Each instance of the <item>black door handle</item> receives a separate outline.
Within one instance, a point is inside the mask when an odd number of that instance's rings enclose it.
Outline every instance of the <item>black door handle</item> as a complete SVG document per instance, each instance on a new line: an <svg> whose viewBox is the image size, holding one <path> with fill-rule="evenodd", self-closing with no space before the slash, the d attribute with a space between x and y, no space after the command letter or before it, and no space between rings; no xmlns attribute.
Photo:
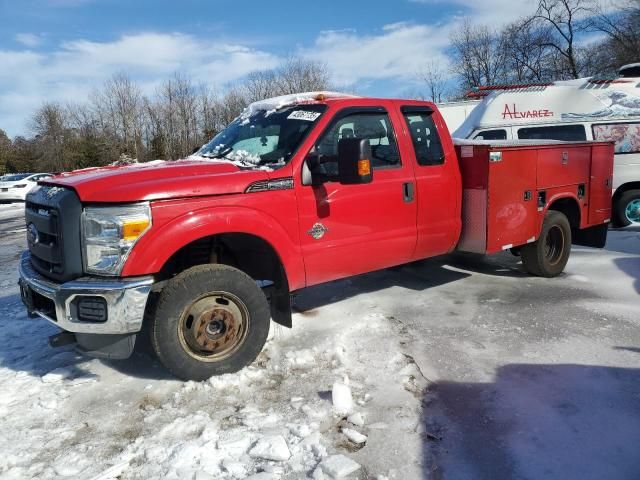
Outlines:
<svg viewBox="0 0 640 480"><path fill-rule="evenodd" d="M413 182L405 182L403 185L403 193L404 201L408 203L413 201L414 197L414 186Z"/></svg>

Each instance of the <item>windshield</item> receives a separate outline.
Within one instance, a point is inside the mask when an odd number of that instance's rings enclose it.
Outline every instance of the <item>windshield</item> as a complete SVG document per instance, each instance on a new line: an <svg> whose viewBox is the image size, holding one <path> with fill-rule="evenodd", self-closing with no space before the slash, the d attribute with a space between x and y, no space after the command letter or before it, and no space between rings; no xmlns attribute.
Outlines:
<svg viewBox="0 0 640 480"><path fill-rule="evenodd" d="M2 181L8 182L12 182L22 180L30 176L32 174L18 174L14 175L10 175L3 177L2 176Z"/></svg>
<svg viewBox="0 0 640 480"><path fill-rule="evenodd" d="M212 158L222 158L236 162L246 166L267 166L273 168L281 167L289 161L295 152L327 107L321 104L291 106L273 111L257 110L249 116L242 115L235 120L225 129L199 150L196 155Z"/></svg>

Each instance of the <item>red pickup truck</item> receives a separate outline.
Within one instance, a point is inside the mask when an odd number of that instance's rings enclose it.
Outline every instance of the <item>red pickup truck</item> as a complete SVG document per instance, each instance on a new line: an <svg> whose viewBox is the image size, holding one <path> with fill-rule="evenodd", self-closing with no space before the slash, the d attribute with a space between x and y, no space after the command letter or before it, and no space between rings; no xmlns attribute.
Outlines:
<svg viewBox="0 0 640 480"><path fill-rule="evenodd" d="M271 318L280 325L291 326L291 294L308 286L460 250L482 253L519 250L526 271L549 278L563 272L572 243L602 247L606 239L610 210L613 145L608 143L557 143L530 144L471 142L455 145L436 106L430 102L365 98L320 93L278 98L251 105L243 114L189 159L70 172L41 182L26 198L27 248L20 261L21 295L30 315L43 317L63 330L49 339L53 346L75 342L78 348L97 357L128 358L144 322L149 329L152 345L162 363L179 378L199 380L240 369L254 360L266 341Z"/></svg>

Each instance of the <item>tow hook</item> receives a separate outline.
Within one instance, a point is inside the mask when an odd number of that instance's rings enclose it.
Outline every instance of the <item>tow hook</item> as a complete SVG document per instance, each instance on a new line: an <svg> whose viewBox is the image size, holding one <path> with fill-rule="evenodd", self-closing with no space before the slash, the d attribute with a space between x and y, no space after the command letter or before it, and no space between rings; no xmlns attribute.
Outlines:
<svg viewBox="0 0 640 480"><path fill-rule="evenodd" d="M48 340L51 347L55 348L65 346L71 344L76 343L76 337L74 333L65 331L63 331L49 337Z"/></svg>

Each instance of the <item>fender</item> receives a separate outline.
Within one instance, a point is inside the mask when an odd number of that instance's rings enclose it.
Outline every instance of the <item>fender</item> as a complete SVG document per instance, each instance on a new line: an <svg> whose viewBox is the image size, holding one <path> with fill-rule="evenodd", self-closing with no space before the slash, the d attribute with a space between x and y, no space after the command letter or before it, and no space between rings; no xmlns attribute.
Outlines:
<svg viewBox="0 0 640 480"><path fill-rule="evenodd" d="M163 224L155 225L142 237L134 247L125 263L122 276L134 276L154 274L160 271L163 266L175 252L192 242L205 237L225 233L244 233L259 237L272 246L279 257L287 275L290 291L305 287L305 271L300 248L275 218L264 212L247 207L229 206L214 206L188 212L177 217L167 214L170 220Z"/></svg>
<svg viewBox="0 0 640 480"><path fill-rule="evenodd" d="M540 216L539 226L538 230L542 229L542 223L548 211L553 204L560 200L569 199L573 201L577 207L580 217L580 228L585 228L587 224L588 212L583 212L584 202L583 200L578 199L577 195L568 192L562 189L564 187L557 187L561 191L558 193L553 193L555 189L553 188L546 190L549 195L544 211L544 215Z"/></svg>

